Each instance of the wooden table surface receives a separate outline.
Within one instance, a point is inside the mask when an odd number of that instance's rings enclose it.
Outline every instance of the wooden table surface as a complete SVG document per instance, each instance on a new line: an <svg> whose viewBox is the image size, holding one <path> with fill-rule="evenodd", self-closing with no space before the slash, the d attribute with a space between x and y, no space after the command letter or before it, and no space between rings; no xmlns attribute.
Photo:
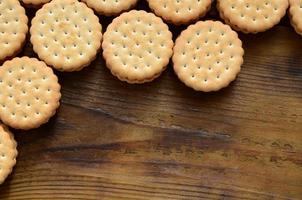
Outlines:
<svg viewBox="0 0 302 200"><path fill-rule="evenodd" d="M33 199L148 199L246 199L250 200L267 199L302 199L302 37L296 34L285 17L279 25L269 31L255 35L240 34L245 50L245 60L241 73L235 82L227 88L215 93L206 93L196 92L184 86L175 76L171 65L158 79L151 83L140 85L130 85L113 78L100 55L94 63L82 71L73 73L58 73L62 87L62 104L56 115L50 122L38 129L27 132L15 131L19 153L18 162L12 174L0 188L0 199L18 200ZM32 47L28 41L22 55L35 56ZM176 37L185 27L170 27ZM213 8L206 18L217 19L217 11ZM112 19L100 17L104 28ZM146 3L142 0L136 8L146 8ZM34 15L33 10L27 10L30 16Z"/></svg>

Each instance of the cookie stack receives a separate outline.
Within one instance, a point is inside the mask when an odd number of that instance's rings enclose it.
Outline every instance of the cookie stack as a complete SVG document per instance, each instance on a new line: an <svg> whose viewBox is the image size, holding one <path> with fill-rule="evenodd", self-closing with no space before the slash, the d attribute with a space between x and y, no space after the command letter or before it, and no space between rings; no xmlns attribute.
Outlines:
<svg viewBox="0 0 302 200"><path fill-rule="evenodd" d="M265 31L277 24L286 13L287 8L291 6L289 11L291 22L297 33L302 35L302 0L217 0L217 8L221 17L226 24L214 20L199 21L211 7L212 0L147 0L152 13L141 10L129 10L137 4L138 0L21 0L22 6L39 8L31 23L30 32L30 40L39 59L26 57L15 57L22 49L28 30L28 19L23 8L18 0L1 0L0 5L0 60L4 63L0 68L0 119L5 124L0 124L0 181L0 185L9 174L16 162L17 150L17 144L7 126L17 129L27 130L37 128L48 121L56 112L60 104L61 88L53 69L64 72L78 71L88 66L98 55L101 49L107 67L116 78L131 84L140 84L152 81L161 75L172 58L174 71L180 80L189 87L197 91L207 92L216 91L228 86L239 74L243 61L244 52L241 41L234 30L246 33L257 33ZM166 23L189 26L177 37L174 43L169 27ZM95 13L107 16L117 16L102 35L102 26L98 17Z"/></svg>

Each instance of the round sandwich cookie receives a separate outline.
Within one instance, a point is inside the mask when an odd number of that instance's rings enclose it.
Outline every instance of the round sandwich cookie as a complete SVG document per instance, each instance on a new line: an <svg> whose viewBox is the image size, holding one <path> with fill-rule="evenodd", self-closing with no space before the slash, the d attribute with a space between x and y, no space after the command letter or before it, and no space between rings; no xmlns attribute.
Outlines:
<svg viewBox="0 0 302 200"><path fill-rule="evenodd" d="M101 45L102 35L102 27L97 16L94 13L94 12L83 3L76 0L54 0L49 3L45 4L36 14L32 21L32 25L30 30L31 36L30 40L33 45L33 49L38 55L40 59L44 61L49 65L60 71L78 71L87 66L95 59Z"/></svg>
<svg viewBox="0 0 302 200"><path fill-rule="evenodd" d="M0 3L0 50L1 48L0 55L0 61L4 61L4 60L14 56L21 51L22 48L25 41L28 30L28 19L25 13L24 9L20 4L18 0L1 0Z"/></svg>
<svg viewBox="0 0 302 200"><path fill-rule="evenodd" d="M231 26L236 30L246 33L256 33L265 31L271 28L275 25L279 23L281 19L286 13L288 6L288 0L217 0L217 7L221 17L225 20L225 22Z"/></svg>
<svg viewBox="0 0 302 200"><path fill-rule="evenodd" d="M49 2L52 0L21 0L26 6L31 7L38 8L44 4Z"/></svg>
<svg viewBox="0 0 302 200"><path fill-rule="evenodd" d="M201 91L205 92L216 91L229 85L236 77L239 72L240 72L243 61L243 56L244 52L241 41L238 37L237 33L228 26L218 21L200 21L193 25L191 25L185 30L181 34L176 40L174 48L174 53L172 58L174 66L174 70L180 80L190 87L197 91Z"/></svg>
<svg viewBox="0 0 302 200"><path fill-rule="evenodd" d="M98 13L106 16L110 16L117 15L124 11L128 10L136 5L136 4L138 0L82 0L82 2L85 2L89 7L93 9Z"/></svg>
<svg viewBox="0 0 302 200"><path fill-rule="evenodd" d="M187 24L193 21L195 21L201 17L203 17L210 8L211 6L211 0L147 0L149 4L149 6L153 11L156 15L162 17L165 21L178 25L183 24Z"/></svg>
<svg viewBox="0 0 302 200"><path fill-rule="evenodd" d="M104 34L104 39L102 44L103 50L103 56L106 62L107 66L111 71L113 75L117 76L121 80L130 83L139 83L150 82L156 78L165 70L173 51L172 52L173 45L172 34L169 30L167 25L163 22L161 18L157 17L152 13L148 13L144 11L138 11L134 10L129 12L121 14L119 17L115 18L109 26Z"/></svg>
<svg viewBox="0 0 302 200"><path fill-rule="evenodd" d="M292 25L295 29L298 34L302 35L302 0L289 0L290 6L290 10L289 10L291 22Z"/></svg>
<svg viewBox="0 0 302 200"><path fill-rule="evenodd" d="M4 182L7 177L12 171L12 170L16 163L16 158L18 153L17 150L17 144L15 140L14 139L13 135L8 129L6 126L0 123L0 185Z"/></svg>
<svg viewBox="0 0 302 200"><path fill-rule="evenodd" d="M45 64L45 63L34 58L23 57L21 58L14 58L13 60L7 61L0 68L0 118L4 124L16 129L22 129L26 130L36 128L48 121L55 113L60 104L59 100L61 99L60 87L57 76L53 73L52 69Z"/></svg>

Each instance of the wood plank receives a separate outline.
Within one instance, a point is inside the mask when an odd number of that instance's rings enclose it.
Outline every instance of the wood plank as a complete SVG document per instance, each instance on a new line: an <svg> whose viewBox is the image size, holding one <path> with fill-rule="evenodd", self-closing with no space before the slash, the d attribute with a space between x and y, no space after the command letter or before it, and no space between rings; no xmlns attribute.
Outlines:
<svg viewBox="0 0 302 200"><path fill-rule="evenodd" d="M267 32L255 35L240 35L246 51L244 65L238 79L227 88L215 93L198 93L184 86L174 75L171 64L160 78L151 83L140 85L130 85L119 81L110 74L101 56L89 67L80 72L70 73L58 73L63 93L62 105L57 114L49 123L38 129L24 133L18 130L16 137L20 154L14 172L0 189L0 199L18 200L22 199L194 199L302 199L302 42L302 38L294 32L285 19L282 24ZM34 56L31 46L28 42L22 55ZM175 37L184 27L176 28L171 26ZM214 9L208 17L216 16ZM107 24L112 20L101 18ZM146 7L143 2L137 7Z"/></svg>

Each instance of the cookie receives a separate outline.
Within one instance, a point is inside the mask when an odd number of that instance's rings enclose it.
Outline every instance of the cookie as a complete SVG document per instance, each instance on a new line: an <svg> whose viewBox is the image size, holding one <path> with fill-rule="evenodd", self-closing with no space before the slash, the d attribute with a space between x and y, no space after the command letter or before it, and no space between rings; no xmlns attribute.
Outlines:
<svg viewBox="0 0 302 200"><path fill-rule="evenodd" d="M53 73L52 69L45 64L45 63L34 58L23 57L21 58L15 58L10 61L6 61L0 68L0 118L4 124L16 129L22 129L26 130L36 128L45 123L55 114L56 110L59 106L59 102L61 95L57 76Z"/></svg>
<svg viewBox="0 0 302 200"><path fill-rule="evenodd" d="M0 185L4 182L7 177L12 171L12 170L16 163L16 158L18 153L16 147L17 149L17 144L15 140L14 139L13 135L7 128L7 127L2 124L0 124Z"/></svg>
<svg viewBox="0 0 302 200"><path fill-rule="evenodd" d="M36 14L32 21L32 25L30 29L31 36L30 40L33 45L33 49L38 55L40 59L44 61L49 65L60 71L78 71L87 66L95 59L101 45L102 35L102 27L97 16L94 13L94 12L83 3L76 0L54 0L49 3L45 4Z"/></svg>
<svg viewBox="0 0 302 200"><path fill-rule="evenodd" d="M28 30L28 19L25 13L24 9L20 4L18 0L2 0L0 4L0 50L1 48L0 55L0 61L4 61L6 59L15 55L20 52L22 48L25 41Z"/></svg>
<svg viewBox="0 0 302 200"><path fill-rule="evenodd" d="M96 0L82 0L82 2L85 2L90 8L94 9L97 13L108 16L117 15L124 11L128 10L136 5L136 4L138 0Z"/></svg>
<svg viewBox="0 0 302 200"><path fill-rule="evenodd" d="M33 7L37 8L41 6L46 3L50 2L52 0L21 0L25 5L29 7Z"/></svg>
<svg viewBox="0 0 302 200"><path fill-rule="evenodd" d="M153 11L158 16L162 17L165 21L178 25L183 24L187 24L198 19L198 18L203 17L210 8L211 6L211 0L148 0L149 6Z"/></svg>
<svg viewBox="0 0 302 200"><path fill-rule="evenodd" d="M107 66L111 71L113 75L117 76L121 80L130 83L140 83L149 82L158 77L165 69L169 62L169 60L172 55L173 42L172 38L172 34L169 30L167 25L163 22L161 18L157 17L152 13L148 13L144 11L140 11L132 10L132 11L125 13L114 19L112 23L108 27L104 35L104 39L102 44L103 50L103 56L105 59Z"/></svg>
<svg viewBox="0 0 302 200"><path fill-rule="evenodd" d="M172 58L173 62L174 70L180 80L190 87L197 91L201 91L205 92L216 91L229 85L234 80L241 69L244 51L242 47L242 43L236 32L232 30L229 26L217 21L200 21L193 25L191 25L185 30L181 34L176 40L174 48L174 53Z"/></svg>
<svg viewBox="0 0 302 200"><path fill-rule="evenodd" d="M241 31L245 33L256 33L265 31L271 28L275 25L279 23L281 19L286 13L288 6L288 0L217 0L217 6L220 15L225 21L228 24L237 31Z"/></svg>
<svg viewBox="0 0 302 200"><path fill-rule="evenodd" d="M289 0L290 6L289 12L290 14L291 23L292 25L295 29L298 34L302 35L302 0Z"/></svg>

